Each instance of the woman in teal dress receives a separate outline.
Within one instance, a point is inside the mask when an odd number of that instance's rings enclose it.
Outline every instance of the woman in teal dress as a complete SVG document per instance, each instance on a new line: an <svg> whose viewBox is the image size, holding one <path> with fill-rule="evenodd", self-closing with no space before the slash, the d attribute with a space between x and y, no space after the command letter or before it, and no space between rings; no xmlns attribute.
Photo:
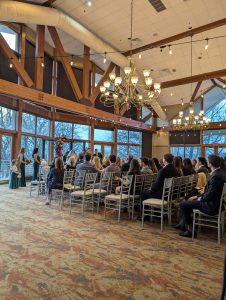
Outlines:
<svg viewBox="0 0 226 300"><path fill-rule="evenodd" d="M25 155L25 148L21 148L21 149L18 156L19 164L19 168L21 176L21 178L19 180L19 186L22 187L26 187L25 169L26 164Z"/></svg>
<svg viewBox="0 0 226 300"><path fill-rule="evenodd" d="M13 159L12 162L10 172L11 170L10 175L9 188L12 189L17 189L19 186L19 180L20 174L17 167L18 161L19 160Z"/></svg>
<svg viewBox="0 0 226 300"><path fill-rule="evenodd" d="M33 167L34 167L33 177L32 180L36 180L38 179L39 167L41 162L40 157L38 154L38 148L35 148L33 152L32 158L33 157L34 159Z"/></svg>

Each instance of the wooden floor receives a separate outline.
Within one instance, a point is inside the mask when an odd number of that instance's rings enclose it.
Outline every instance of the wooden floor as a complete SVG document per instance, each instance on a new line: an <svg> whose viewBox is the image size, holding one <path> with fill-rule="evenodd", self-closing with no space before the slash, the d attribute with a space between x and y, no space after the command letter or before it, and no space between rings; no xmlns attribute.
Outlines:
<svg viewBox="0 0 226 300"><path fill-rule="evenodd" d="M93 299L136 300L149 299L218 299L221 291L224 252L226 248L225 239L220 247L216 243L217 234L214 230L210 233L202 232L197 240L193 241L179 236L177 231L166 225L162 234L159 222L153 223L146 223L143 230L139 221L128 221L127 214L123 215L123 220L118 224L114 215L109 215L105 221L102 213L98 214L87 211L83 219L78 209L73 210L73 214L69 215L67 208L60 212L55 204L50 207L44 205L44 199L35 197L29 198L29 188L21 188L17 190L10 190L4 184L0 188L0 300L46 299L45 300Z"/></svg>

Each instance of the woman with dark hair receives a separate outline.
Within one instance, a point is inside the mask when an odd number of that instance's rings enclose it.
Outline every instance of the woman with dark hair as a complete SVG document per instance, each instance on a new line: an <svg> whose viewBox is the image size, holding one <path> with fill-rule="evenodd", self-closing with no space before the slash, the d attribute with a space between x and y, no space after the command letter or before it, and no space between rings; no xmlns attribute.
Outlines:
<svg viewBox="0 0 226 300"><path fill-rule="evenodd" d="M33 152L32 156L34 160L33 167L34 167L33 178L32 180L37 180L39 171L39 167L41 162L40 157L38 154L38 148L35 148Z"/></svg>
<svg viewBox="0 0 226 300"><path fill-rule="evenodd" d="M162 167L158 159L157 158L153 158L153 161L158 171L161 169L162 169Z"/></svg>
<svg viewBox="0 0 226 300"><path fill-rule="evenodd" d="M19 180L19 186L22 187L26 187L25 169L26 164L25 153L25 148L21 148L18 156L19 172L20 170L21 178Z"/></svg>
<svg viewBox="0 0 226 300"><path fill-rule="evenodd" d="M179 177L182 176L183 176L182 166L181 159L180 157L174 157L173 160L173 165L176 169Z"/></svg>
<svg viewBox="0 0 226 300"><path fill-rule="evenodd" d="M196 168L197 160L196 159L192 159L191 162L194 169Z"/></svg>
<svg viewBox="0 0 226 300"><path fill-rule="evenodd" d="M206 174L210 173L209 172L209 169L206 158L204 157L198 157L198 161L196 165L196 172L198 173L202 172Z"/></svg>
<svg viewBox="0 0 226 300"><path fill-rule="evenodd" d="M182 169L183 173L184 176L191 175L196 173L192 165L192 163L190 159L189 158L185 158L183 161L183 165Z"/></svg>
<svg viewBox="0 0 226 300"><path fill-rule="evenodd" d="M158 173L158 170L153 159L150 158L149 161L149 166L153 173Z"/></svg>
<svg viewBox="0 0 226 300"><path fill-rule="evenodd" d="M51 203L51 193L52 189L62 189L63 187L64 169L64 165L63 161L59 156L55 161L55 165L51 170L49 174L47 182L48 188L48 192L46 202L45 204L48 205Z"/></svg>
<svg viewBox="0 0 226 300"><path fill-rule="evenodd" d="M127 175L139 175L141 174L140 170L140 166L138 160L136 159L132 159L130 163L130 167L128 172Z"/></svg>

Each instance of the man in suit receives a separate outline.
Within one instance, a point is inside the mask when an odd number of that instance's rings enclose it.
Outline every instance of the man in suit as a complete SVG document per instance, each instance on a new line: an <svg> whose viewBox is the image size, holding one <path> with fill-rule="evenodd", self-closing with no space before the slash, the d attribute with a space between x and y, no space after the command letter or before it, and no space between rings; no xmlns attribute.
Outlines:
<svg viewBox="0 0 226 300"><path fill-rule="evenodd" d="M78 179L79 178L81 178L80 180L77 180L76 185L80 185L79 186L82 184L81 179L82 181L82 176L81 175L82 171L85 171L89 173L100 173L102 172L98 169L97 169L95 165L94 165L90 162L91 158L91 154L87 152L86 152L85 156L85 160L84 162L77 165L77 170L79 173Z"/></svg>
<svg viewBox="0 0 226 300"><path fill-rule="evenodd" d="M116 156L113 154L112 153L109 157L110 163L111 164L104 169L104 173L109 173L109 172L113 173L118 172L116 173L121 173L121 170L119 166L117 165L116 164Z"/></svg>
<svg viewBox="0 0 226 300"><path fill-rule="evenodd" d="M156 181L152 186L150 190L148 191L143 192L141 195L141 202L142 202L146 199L152 198L156 198L161 199L162 197L164 182L165 179L167 178L178 177L178 173L176 169L173 165L173 155L169 153L163 156L163 162L164 166L163 168L159 170Z"/></svg>
<svg viewBox="0 0 226 300"><path fill-rule="evenodd" d="M133 155L132 154L128 154L127 159L127 161L122 165L121 172L128 172L130 167L130 164L133 158Z"/></svg>
<svg viewBox="0 0 226 300"><path fill-rule="evenodd" d="M214 215L218 213L219 209L222 192L224 184L226 181L226 176L223 170L220 168L221 164L221 157L214 155L210 155L208 158L209 166L211 170L211 176L207 184L204 192L201 197L194 196L190 198L186 201L183 201L180 206L183 220L185 225L186 230L181 232L180 235L186 237L192 237L191 225L192 223L192 216L193 209L199 209L200 211L209 215Z"/></svg>

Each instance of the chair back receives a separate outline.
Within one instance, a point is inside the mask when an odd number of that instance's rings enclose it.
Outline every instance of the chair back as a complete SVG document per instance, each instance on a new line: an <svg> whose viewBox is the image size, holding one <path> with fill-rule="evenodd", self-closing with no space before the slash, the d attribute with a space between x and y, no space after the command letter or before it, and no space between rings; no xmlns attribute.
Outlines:
<svg viewBox="0 0 226 300"><path fill-rule="evenodd" d="M114 193L115 192L115 188L121 184L122 183L118 180L116 180L116 177L120 177L121 179L121 173L119 172L110 172L112 173L107 173L105 174L110 174L110 182L109 191L110 193Z"/></svg>
<svg viewBox="0 0 226 300"><path fill-rule="evenodd" d="M94 189L95 184L97 177L97 173L86 173L85 177L84 190L84 191Z"/></svg>
<svg viewBox="0 0 226 300"><path fill-rule="evenodd" d="M154 173L153 175L153 179L152 184L156 181L158 173Z"/></svg>
<svg viewBox="0 0 226 300"><path fill-rule="evenodd" d="M73 182L73 180L74 170L72 171L64 171L64 174L63 185L70 184L74 183Z"/></svg>
<svg viewBox="0 0 226 300"><path fill-rule="evenodd" d="M103 189L106 190L107 195L109 191L110 182L111 178L111 175L108 173L101 173L101 175L99 187L100 192L102 188Z"/></svg>
<svg viewBox="0 0 226 300"><path fill-rule="evenodd" d="M179 199L180 189L181 184L182 180L182 177L174 177L173 179L172 186L171 195L170 199L173 200L177 200Z"/></svg>
<svg viewBox="0 0 226 300"><path fill-rule="evenodd" d="M165 178L164 183L162 198L163 201L167 201L169 203L170 198L171 194L173 179L174 178Z"/></svg>
<svg viewBox="0 0 226 300"><path fill-rule="evenodd" d="M191 193L192 190L196 187L197 181L198 178L196 174L194 174L186 176L188 177L186 192L187 195Z"/></svg>
<svg viewBox="0 0 226 300"><path fill-rule="evenodd" d="M220 216L222 211L226 210L226 184L225 182L222 190L222 192L220 201L219 212L219 216Z"/></svg>
<svg viewBox="0 0 226 300"><path fill-rule="evenodd" d="M184 198L186 195L188 180L188 176L181 176L180 179L181 177L181 181L179 195L179 199Z"/></svg>
<svg viewBox="0 0 226 300"><path fill-rule="evenodd" d="M149 190L151 187L153 182L154 174L144 174L143 177L144 175L143 186L143 191Z"/></svg>
<svg viewBox="0 0 226 300"><path fill-rule="evenodd" d="M131 193L134 198L135 196L136 195L140 195L142 193L143 189L144 175L135 175L133 179L134 180L133 189L132 188L130 195Z"/></svg>
<svg viewBox="0 0 226 300"><path fill-rule="evenodd" d="M81 171L76 171L75 175L74 184L76 186L80 186L82 189L84 186L86 171L87 170L79 170Z"/></svg>
<svg viewBox="0 0 226 300"><path fill-rule="evenodd" d="M131 191L131 186L133 182L133 175L125 175L127 176L122 176L121 189L121 193L120 193L122 197L122 194L125 194L129 196Z"/></svg>

